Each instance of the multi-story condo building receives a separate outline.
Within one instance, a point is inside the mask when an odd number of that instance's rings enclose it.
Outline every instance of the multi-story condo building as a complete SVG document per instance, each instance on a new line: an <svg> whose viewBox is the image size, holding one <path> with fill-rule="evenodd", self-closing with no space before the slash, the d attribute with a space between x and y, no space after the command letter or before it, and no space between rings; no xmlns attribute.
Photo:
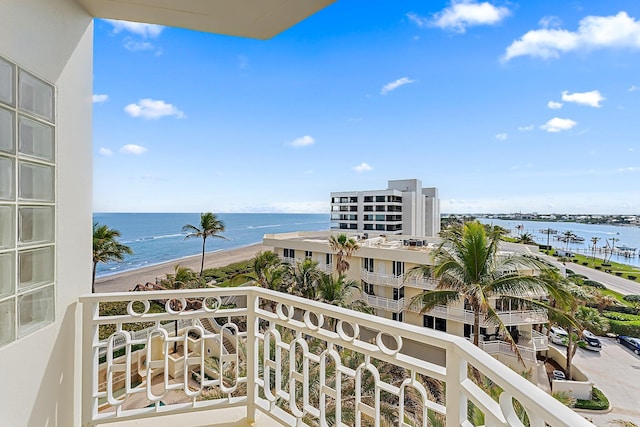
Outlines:
<svg viewBox="0 0 640 427"><path fill-rule="evenodd" d="M390 234L398 234L418 236L436 236L440 230L440 209L437 188L423 188L420 180L416 179L388 180L388 189L382 190L331 192L331 228L353 232L363 232L371 235Z"/></svg>
<svg viewBox="0 0 640 427"><path fill-rule="evenodd" d="M446 384L446 402L427 402L427 396L414 381L399 386L376 381L375 391L394 394L401 421L405 410L402 397L407 386L422 392L424 407L446 418L447 425L464 425L469 402L489 402L481 407L492 425L506 425L513 412L512 397L523 403L535 425L586 426L592 425L462 339L409 325L398 329L395 322L253 287L134 293L91 294L92 262L92 79L94 18L108 18L178 27L267 40L334 2L330 0L283 1L279 0L208 1L128 0L3 0L0 7L0 247L0 426L78 427L106 424L122 426L160 426L243 425L301 425L311 416L326 423L326 406L308 403L312 381L292 364L286 371L283 364L290 351L304 358L304 366L318 365L318 355L305 351L302 337L313 337L325 347L320 357L337 368L342 364L337 348L348 349L370 359L377 358L407 371L413 380L420 375L439 379ZM467 366L476 366L504 390L500 405L482 391L468 386ZM424 342L440 352L440 360L405 356L402 342ZM356 417L366 416L375 421L380 413L380 399L370 402L355 401ZM341 404L344 391L321 378L320 399ZM379 346L344 332L344 324L378 331ZM370 362L362 368L334 370L352 381L361 381L363 372L376 372ZM221 362L232 379L207 378L207 363ZM304 389L304 398L271 381L286 372L296 390ZM319 325L323 314L341 319L338 335ZM116 316L99 312L105 302L121 302L128 309ZM287 348L277 329L286 328L302 339ZM132 323L150 326L140 334L128 333L127 326ZM160 312L149 312L151 301L166 300ZM213 316L222 318L222 329L210 331ZM231 297L238 297L238 305L222 305ZM100 336L104 326L113 327L113 333ZM396 339L396 348L383 345L388 339ZM166 328L175 324L179 330L169 335ZM200 303L186 310L187 300ZM173 397L180 391L185 399L178 401ZM279 355L269 354L271 342ZM203 396L212 389L221 395ZM303 323L293 314L302 313ZM237 341L228 350L227 341Z"/></svg>
<svg viewBox="0 0 640 427"><path fill-rule="evenodd" d="M441 240L436 237L421 237L397 235L366 237L362 234L351 234L357 240L360 247L351 257L347 277L361 283L363 292L362 298L374 309L376 315L384 318L437 330L468 338L473 335L474 316L470 308L463 304L437 307L427 313L421 313L420 307L410 304L411 299L426 290L433 290L437 284L430 278L408 274L412 268L431 263L431 253ZM508 298L494 298L492 303L512 336L518 338L518 347L528 369L536 365L536 353L548 349L547 337L536 331L549 321L545 310L527 309L513 306ZM326 272L334 272L333 252L328 243L329 232L296 232L290 233L264 235L264 246L274 246L274 250L285 262L293 264L305 259L311 259L317 262L320 269ZM483 319L480 327L481 347L504 362L517 369L522 369L515 357L513 349L501 340L496 327ZM504 242L501 246L501 253L505 254L519 252L533 255L531 246ZM547 295L536 295L541 298Z"/></svg>

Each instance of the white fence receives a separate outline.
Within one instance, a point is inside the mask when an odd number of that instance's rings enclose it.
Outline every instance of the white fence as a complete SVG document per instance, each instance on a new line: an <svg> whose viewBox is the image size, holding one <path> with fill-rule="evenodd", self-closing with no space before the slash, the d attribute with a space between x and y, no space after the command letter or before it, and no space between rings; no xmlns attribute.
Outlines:
<svg viewBox="0 0 640 427"><path fill-rule="evenodd" d="M331 419L341 421L347 412L354 417L351 423L357 425L369 422L378 427L383 417L390 417L395 425L430 425L429 417L441 417L448 427L470 426L466 413L471 402L483 413L486 426L520 426L513 400L518 400L525 410L532 426L573 427L593 425L463 338L385 319L255 287L243 287L159 292L91 294L79 299L83 306L83 426L197 411L242 407L251 423L258 410L284 426L313 424L327 425ZM226 331L237 340L234 354L209 354L208 342L219 341ZM471 366L503 390L496 401L480 388L469 374ZM127 314L99 316L98 304L113 301L129 302ZM151 322L154 326L146 339L124 332L123 325L136 322ZM171 300L183 300L202 298L203 308L191 311L172 310ZM176 319L187 322L177 338L169 335L160 324ZM247 308L222 308L223 298L236 294L247 300ZM215 317L222 328L220 334L203 329L199 319ZM149 300L168 300L163 313L149 313ZM124 337L124 357L112 357L116 336ZM115 333L105 341L98 339L102 325L115 325ZM441 395L424 386L425 378L442 384ZM175 341L182 344L183 355L170 354ZM101 365L99 355L106 346L106 361ZM125 378L121 385L114 385L114 377ZM106 372L106 380L100 383L100 372ZM140 383L130 380L137 376L143 377ZM176 393L182 393L182 400L176 398ZM197 425L208 424L203 418Z"/></svg>

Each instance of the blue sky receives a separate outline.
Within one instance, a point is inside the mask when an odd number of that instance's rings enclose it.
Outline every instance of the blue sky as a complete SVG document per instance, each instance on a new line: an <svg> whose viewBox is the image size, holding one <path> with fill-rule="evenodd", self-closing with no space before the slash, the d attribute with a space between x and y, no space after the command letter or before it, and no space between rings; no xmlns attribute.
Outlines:
<svg viewBox="0 0 640 427"><path fill-rule="evenodd" d="M385 189L388 179L419 178L425 187L438 186L442 213L514 212L599 213L640 213L640 3L633 1L395 1L341 0L270 40L262 41L150 25L96 20L94 63L94 210L100 212L328 212L330 191Z"/></svg>

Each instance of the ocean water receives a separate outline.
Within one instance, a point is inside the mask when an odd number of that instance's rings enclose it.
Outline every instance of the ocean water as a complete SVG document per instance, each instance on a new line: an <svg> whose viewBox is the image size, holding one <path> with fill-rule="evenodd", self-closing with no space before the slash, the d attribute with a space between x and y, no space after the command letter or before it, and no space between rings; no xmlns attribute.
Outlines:
<svg viewBox="0 0 640 427"><path fill-rule="evenodd" d="M127 255L123 263L98 263L96 277L101 277L189 256L200 254L202 249L202 239L193 238L185 240L187 233L181 231L185 224L199 225L200 213L94 213L93 220L121 232L120 242L132 248L134 255ZM328 230L330 226L330 216L326 214L221 213L216 216L225 223L225 232L220 234L228 239L207 238L206 252L212 252L242 247L261 242L264 234L281 233L296 231L313 231Z"/></svg>
<svg viewBox="0 0 640 427"><path fill-rule="evenodd" d="M612 255L611 260L617 262L640 267L640 227L591 224L586 224L571 222L553 222L510 220L502 220L487 218L479 218L479 222L500 226L510 231L510 236L518 237L518 231L515 227L519 224L523 226L522 233L529 233L534 236L534 240L538 243L547 245L547 235L540 231L550 228L558 232L558 238L564 231L571 231L576 235L584 238L584 242L570 242L567 250L587 256L592 256L592 247L591 238L596 237L600 238L596 246L596 257L602 258L607 242L612 245L611 239L616 238L615 247L626 246L637 250L629 257L618 254ZM558 240L555 235L549 235L549 244L556 248L566 250L567 244Z"/></svg>

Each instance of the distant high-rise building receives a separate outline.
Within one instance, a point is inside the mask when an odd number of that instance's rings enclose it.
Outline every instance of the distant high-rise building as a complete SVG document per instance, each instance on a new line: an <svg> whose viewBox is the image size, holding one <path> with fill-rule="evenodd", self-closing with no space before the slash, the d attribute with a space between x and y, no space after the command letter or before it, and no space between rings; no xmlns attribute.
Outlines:
<svg viewBox="0 0 640 427"><path fill-rule="evenodd" d="M416 179L388 180L388 189L381 190L331 192L331 229L384 234L398 234L418 236L436 236L440 230L440 210L437 187L423 188L420 180Z"/></svg>

